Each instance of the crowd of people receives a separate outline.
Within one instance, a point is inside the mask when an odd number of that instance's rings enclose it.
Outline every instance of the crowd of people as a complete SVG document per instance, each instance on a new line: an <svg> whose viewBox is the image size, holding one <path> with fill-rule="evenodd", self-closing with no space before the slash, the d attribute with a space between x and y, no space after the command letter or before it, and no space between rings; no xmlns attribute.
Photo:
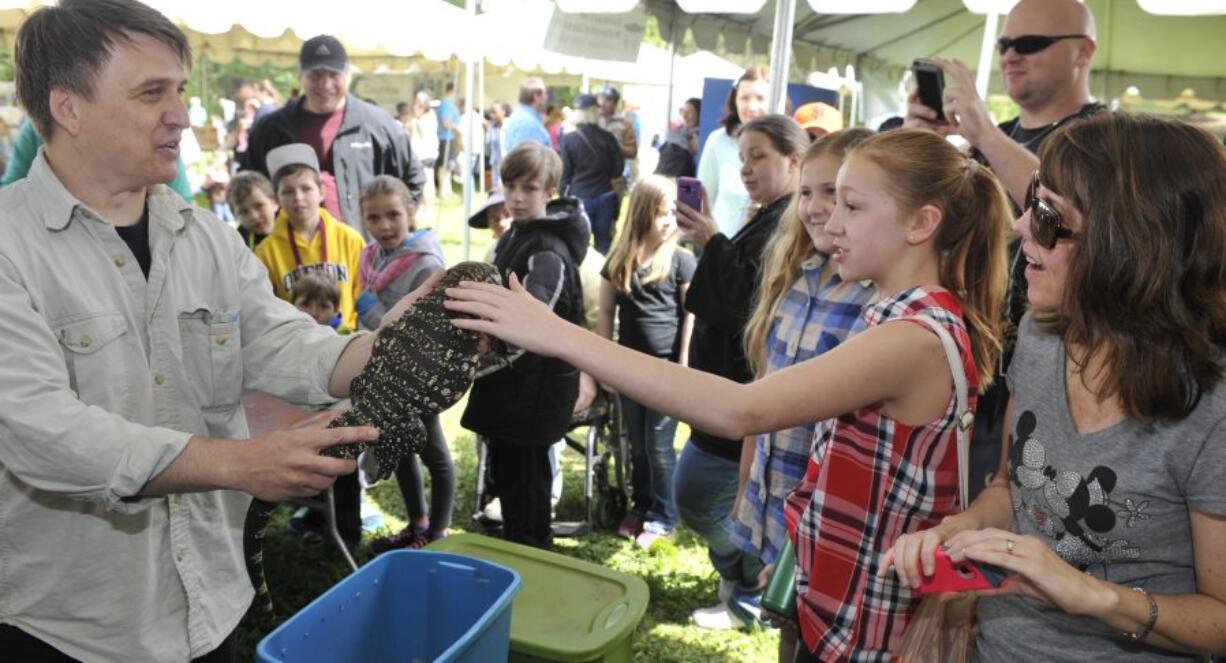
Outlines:
<svg viewBox="0 0 1226 663"><path fill-rule="evenodd" d="M1226 363L1226 147L1190 124L1108 111L1088 91L1096 31L1093 13L1076 0L1021 0L1008 15L998 44L1004 88L1021 113L997 125L961 62L936 59L949 79L942 120L913 93L901 129L845 129L827 105L804 105L793 116L768 112L769 69L751 66L732 86L720 126L699 146L700 99L685 100L653 174L639 173L641 134L614 87L576 97L569 124L554 121L544 81L524 78L515 109L496 103L484 115L490 198L468 223L495 236L489 256L506 285L464 284L447 292L457 327L506 342L507 352L483 360L460 423L483 439L503 537L548 550L558 492L558 441L598 398L620 397L631 447L631 508L617 531L646 548L684 524L707 545L720 601L691 615L702 629L779 628L779 661L889 660L900 648L939 560L996 566L1007 578L978 596L975 660L1193 660L1226 653L1226 492L1215 481L1225 471ZM29 117L1 189L0 296L8 311L0 331L0 651L19 660L236 661L238 624L253 597L242 554L242 521L251 496L274 502L334 490L338 530L351 546L362 536L360 463L320 456L321 447L378 439L377 429L311 427L249 435L241 395L255 389L311 408L341 407L380 330L400 318L448 266L436 231L417 224L418 210L472 170L457 161L467 109L449 84L437 105L425 90L391 114L353 95L345 46L327 34L303 42L299 94L280 104L273 89L254 94L237 149L237 170L197 205L182 185L181 136L195 112L182 99L192 54L181 30L137 0L64 0L29 17L14 43L18 96ZM450 528L456 484L449 443L436 416L426 418L426 447L395 470L410 521L403 531L371 542L373 552L426 546ZM769 614L761 601L770 578L794 573L794 614ZM679 199L676 177L698 175L699 199ZM674 439L679 421L692 430L678 456ZM973 432L970 459L959 457L961 432ZM955 133L971 145L965 153L945 138ZM218 219L223 202L238 230ZM291 525L311 531L311 513Z"/></svg>

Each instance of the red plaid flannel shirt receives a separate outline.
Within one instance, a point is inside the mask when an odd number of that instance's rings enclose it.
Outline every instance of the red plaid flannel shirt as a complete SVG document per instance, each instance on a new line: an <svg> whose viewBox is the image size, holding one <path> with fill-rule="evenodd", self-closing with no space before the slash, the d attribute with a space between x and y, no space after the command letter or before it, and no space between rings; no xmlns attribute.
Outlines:
<svg viewBox="0 0 1226 663"><path fill-rule="evenodd" d="M880 579L876 577L882 555L901 534L929 528L957 510L958 489L955 406L953 396L944 417L926 426L912 426L890 419L873 407L840 416L815 443L804 477L788 499L786 515L797 558L798 618L805 645L822 661L889 661L891 651L897 646L920 597L898 584L893 572ZM974 411L978 382L971 346L956 297L948 291L937 287L910 289L865 309L868 327L921 314L934 319L951 334L961 354L968 385L969 408Z"/></svg>

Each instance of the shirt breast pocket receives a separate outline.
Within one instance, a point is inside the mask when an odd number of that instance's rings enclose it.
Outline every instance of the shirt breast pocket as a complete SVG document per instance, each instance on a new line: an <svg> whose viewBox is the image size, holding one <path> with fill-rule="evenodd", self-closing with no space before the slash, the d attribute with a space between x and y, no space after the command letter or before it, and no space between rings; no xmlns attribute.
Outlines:
<svg viewBox="0 0 1226 663"><path fill-rule="evenodd" d="M185 373L192 390L202 408L229 408L237 405L241 397L243 378L239 314L235 311L220 311L202 305L191 310L179 311L178 318Z"/></svg>
<svg viewBox="0 0 1226 663"><path fill-rule="evenodd" d="M102 314L58 327L57 335L63 347L71 388L83 403L100 407L112 412L124 412L131 390L123 377L131 372L123 340L127 332L127 326L122 314Z"/></svg>

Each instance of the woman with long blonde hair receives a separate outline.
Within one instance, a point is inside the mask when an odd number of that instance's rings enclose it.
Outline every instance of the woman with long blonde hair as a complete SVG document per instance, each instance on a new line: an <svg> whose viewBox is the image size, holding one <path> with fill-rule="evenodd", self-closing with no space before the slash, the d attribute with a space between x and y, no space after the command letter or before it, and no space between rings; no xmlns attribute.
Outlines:
<svg viewBox="0 0 1226 663"><path fill-rule="evenodd" d="M693 317L684 310L685 296L697 265L694 255L677 244L679 233L674 213L674 181L653 174L638 181L631 190L627 220L611 251L602 273L598 334L612 340L616 318L619 344L660 358L686 365ZM632 453L632 509L618 528L619 534L635 538L638 545L648 547L656 538L671 536L678 519L672 484L676 458L674 442L677 421L623 396L622 405Z"/></svg>

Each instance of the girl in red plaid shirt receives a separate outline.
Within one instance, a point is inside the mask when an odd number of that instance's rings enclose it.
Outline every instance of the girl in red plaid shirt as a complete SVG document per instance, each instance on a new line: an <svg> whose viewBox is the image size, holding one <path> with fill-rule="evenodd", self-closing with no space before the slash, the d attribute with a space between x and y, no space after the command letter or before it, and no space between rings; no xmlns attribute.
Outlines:
<svg viewBox="0 0 1226 663"><path fill-rule="evenodd" d="M834 257L843 280L872 280L884 298L867 311L868 328L831 351L744 385L627 351L559 320L512 281L511 289L476 284L450 290L452 309L476 314L481 319L456 321L457 326L490 333L526 350L558 356L639 402L730 439L783 429L818 420L835 419L815 445L804 481L790 498L787 513L798 559L798 617L804 642L796 660L888 660L920 598L891 577L876 577L883 554L900 534L930 527L955 510L958 492L953 389L947 358L937 335L914 318L924 315L941 325L955 340L969 384L984 387L999 354L999 317L1006 281L1006 233L1012 214L1004 190L995 177L932 132L897 130L875 136L856 146L838 172L835 209L825 228L834 239Z"/></svg>

